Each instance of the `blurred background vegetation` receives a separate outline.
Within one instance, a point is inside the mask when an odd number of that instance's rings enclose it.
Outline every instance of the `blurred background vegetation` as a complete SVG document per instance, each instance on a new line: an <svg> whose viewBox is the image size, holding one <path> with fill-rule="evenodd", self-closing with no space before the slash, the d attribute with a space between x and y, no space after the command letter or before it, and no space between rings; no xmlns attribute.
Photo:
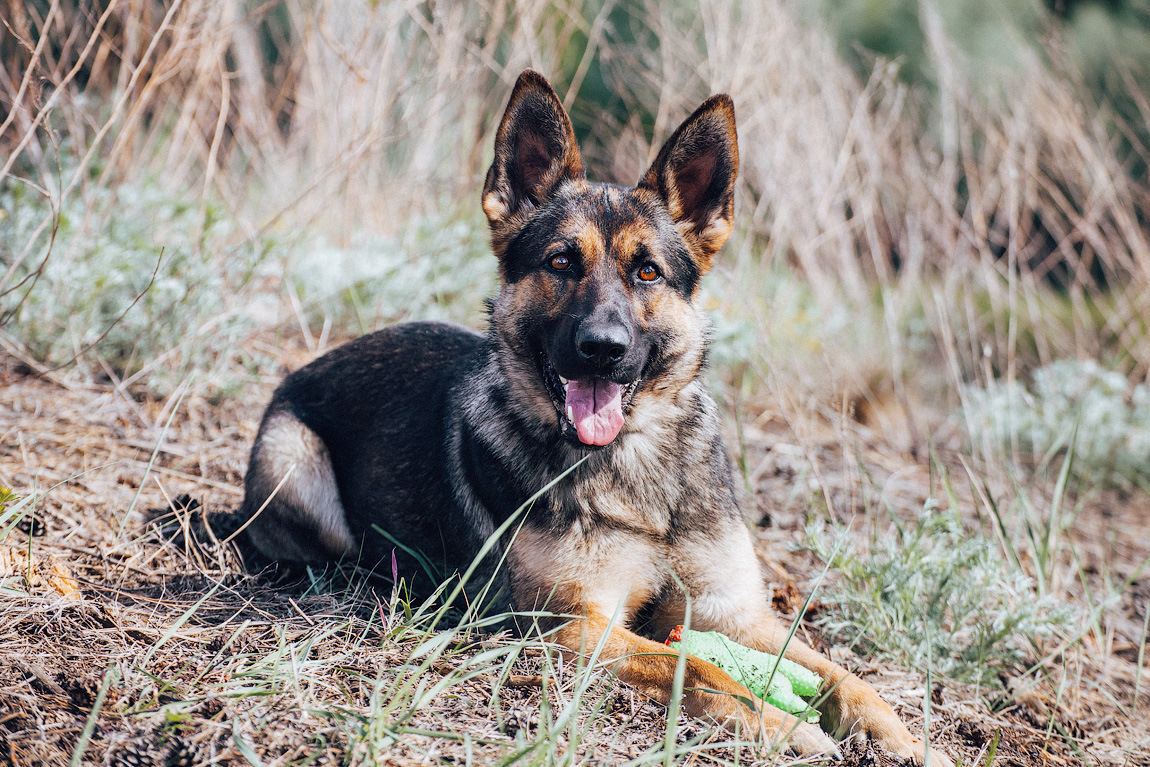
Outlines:
<svg viewBox="0 0 1150 767"><path fill-rule="evenodd" d="M834 403L913 451L935 430L932 409L962 425L968 443L986 456L1065 450L1074 418L1014 418L1015 408L1044 413L1031 374L1061 363L1095 365L1062 377L1119 375L1118 409L1150 372L1150 178L1150 0L816 0L720 0L649 2L610 0L256 2L241 0L10 0L0 39L0 344L30 367L114 382L141 397L163 397L187 380L218 397L282 374L279 341L288 336L314 354L339 339L403 318L440 317L482 326L482 299L497 288L478 199L495 125L516 75L528 65L547 74L571 113L593 178L633 184L671 130L710 92L729 91L737 103L742 159L736 233L702 298L716 326L715 377L732 403L781 392ZM1122 457L1124 483L1150 473L1138 451Z"/></svg>

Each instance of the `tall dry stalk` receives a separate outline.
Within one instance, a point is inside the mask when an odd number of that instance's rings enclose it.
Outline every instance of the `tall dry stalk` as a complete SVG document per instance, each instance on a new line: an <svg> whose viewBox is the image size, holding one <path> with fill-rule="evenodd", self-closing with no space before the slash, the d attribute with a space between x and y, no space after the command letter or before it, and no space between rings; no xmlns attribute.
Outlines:
<svg viewBox="0 0 1150 767"><path fill-rule="evenodd" d="M514 77L527 65L550 71L575 30L583 25L578 6L540 0L429 7L419 3L271 3L252 8L240 2L109 0L98 15L55 3L41 19L34 5L13 4L14 21L4 33L5 66L0 91L9 115L0 127L5 173L29 167L50 174L60 152L67 153L68 181L87 182L97 159L100 184L153 172L169 182L229 199L238 213L272 215L292 209L306 217L337 209L347 222L387 227L399 216L441 203L465 188L470 192L484 167L483 145Z"/></svg>

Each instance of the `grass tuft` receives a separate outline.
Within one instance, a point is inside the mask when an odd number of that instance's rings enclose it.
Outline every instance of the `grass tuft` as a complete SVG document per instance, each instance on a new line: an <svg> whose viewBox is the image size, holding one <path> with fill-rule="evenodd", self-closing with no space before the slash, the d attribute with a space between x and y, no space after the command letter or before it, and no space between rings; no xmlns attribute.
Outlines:
<svg viewBox="0 0 1150 767"><path fill-rule="evenodd" d="M1033 580L1002 560L997 543L965 528L956 511L942 508L932 499L925 504L913 525L900 526L872 538L868 549L858 543L848 526L807 525L805 546L841 575L826 587L825 601L833 606L816 621L834 635L913 668L927 668L958 681L1000 689L1004 679L1024 668L1035 646L1055 637L1072 622L1073 612L1057 599L1038 596Z"/></svg>
<svg viewBox="0 0 1150 767"><path fill-rule="evenodd" d="M0 325L36 359L50 367L77 367L80 375L103 379L137 381L159 397L172 393L185 377L217 368L221 350L231 350L253 325L240 300L271 244L237 240L233 222L214 206L201 215L197 201L167 190L154 181L94 189L88 198L67 197L62 207L18 183L0 183L0 262L10 270L9 289L0 296Z"/></svg>
<svg viewBox="0 0 1150 767"><path fill-rule="evenodd" d="M1095 360L1063 360L1034 370L1030 388L1020 382L999 381L985 387L969 387L964 414L973 433L986 435L1008 455L1013 449L1026 455L1030 464L1045 468L1057 456L1073 453L1071 476L1076 482L1088 487L1150 488L1150 387L1143 383L1131 385L1124 374L1103 368Z"/></svg>

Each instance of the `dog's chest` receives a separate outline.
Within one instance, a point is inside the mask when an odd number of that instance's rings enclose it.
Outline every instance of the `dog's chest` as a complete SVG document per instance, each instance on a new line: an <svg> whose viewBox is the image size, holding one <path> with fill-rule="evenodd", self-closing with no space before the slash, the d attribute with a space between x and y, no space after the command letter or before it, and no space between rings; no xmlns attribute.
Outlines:
<svg viewBox="0 0 1150 767"><path fill-rule="evenodd" d="M601 473L596 476L575 481L549 498L551 519L549 524L523 527L512 548L512 557L516 567L516 580L534 594L554 594L563 609L591 609L610 617L620 610L620 619L626 619L661 590L668 576L666 539L670 518L666 508L653 509L636 496L635 488L613 481L609 474Z"/></svg>
<svg viewBox="0 0 1150 767"><path fill-rule="evenodd" d="M528 515L528 522L519 532L510 550L517 603L521 609L540 608L564 611L594 611L608 618L630 619L642 606L657 598L671 582L672 540L682 528L692 528L692 520L704 511L697 501L705 495L691 479L699 475L681 469L702 457L670 436L671 428L651 428L640 434L629 434L610 450L576 469L568 480L557 485Z"/></svg>
<svg viewBox="0 0 1150 767"><path fill-rule="evenodd" d="M564 531L526 526L518 532L510 552L516 601L520 609L547 609L553 611L589 611L626 621L642 606L658 594L666 581L668 572L664 547L657 541L636 531L603 525L586 526L578 522Z"/></svg>

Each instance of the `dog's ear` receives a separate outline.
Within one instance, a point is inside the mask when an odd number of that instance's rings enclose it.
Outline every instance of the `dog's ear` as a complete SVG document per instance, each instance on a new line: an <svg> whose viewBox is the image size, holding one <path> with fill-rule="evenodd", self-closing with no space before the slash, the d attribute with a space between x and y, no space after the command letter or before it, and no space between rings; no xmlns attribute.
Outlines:
<svg viewBox="0 0 1150 767"><path fill-rule="evenodd" d="M532 211L543 203L564 180L584 178L584 171L571 122L562 104L547 80L538 72L528 69L519 76L498 130L495 141L495 155L484 185L482 205L491 227L495 254L502 255L507 243L526 221Z"/></svg>
<svg viewBox="0 0 1150 767"><path fill-rule="evenodd" d="M650 168L637 185L654 192L662 199L699 264L702 273L710 269L714 255L727 240L733 227L734 187L738 169L738 153L734 106L729 95L719 94L708 99L680 126L664 145Z"/></svg>

